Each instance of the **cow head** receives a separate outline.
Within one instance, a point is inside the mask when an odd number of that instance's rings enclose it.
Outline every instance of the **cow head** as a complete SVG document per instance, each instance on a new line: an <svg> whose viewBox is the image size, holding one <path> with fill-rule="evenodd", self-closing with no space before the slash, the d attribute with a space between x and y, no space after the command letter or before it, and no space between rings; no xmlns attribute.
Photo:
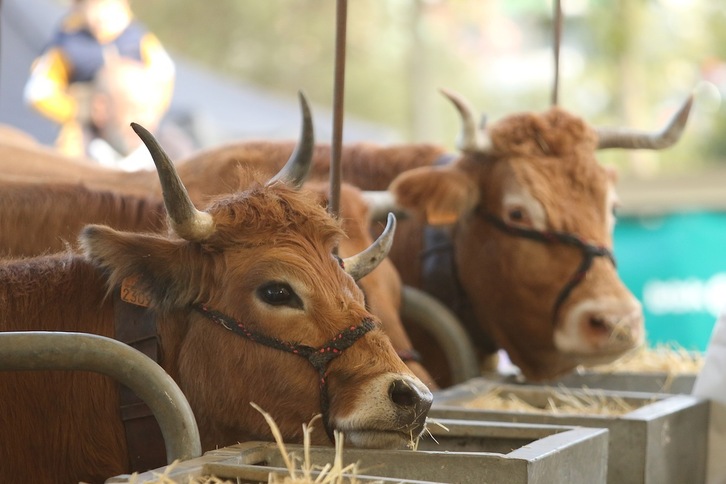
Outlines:
<svg viewBox="0 0 726 484"><path fill-rule="evenodd" d="M365 296L367 306L371 312L379 317L385 331L398 353L417 377L423 381L429 388L436 390L436 382L418 360L418 356L407 334L400 314L402 302L402 281L400 275L389 258L384 258L374 270L359 280L358 284ZM372 243L370 228L372 222L370 197L359 189L347 183L341 183L339 196L340 200L340 219L345 235L340 241L338 249L341 256L348 256L361 252ZM309 182L304 186L318 196L319 203L325 207L329 203L330 182Z"/></svg>
<svg viewBox="0 0 726 484"><path fill-rule="evenodd" d="M420 168L403 173L390 185L398 204L425 217L429 224L451 226L457 274L479 323L496 345L504 349L529 379L547 379L568 371L580 364L597 364L613 360L644 342L642 307L619 278L611 251L616 202L614 173L599 164L595 156L597 148L664 148L678 140L692 103L690 98L665 131L656 135L631 133L621 130L597 130L558 107L541 114L521 114L508 117L485 129L476 125L474 113L460 96L446 92L464 120L459 146L463 156L448 166ZM483 347L491 346L491 342L476 342Z"/></svg>
<svg viewBox="0 0 726 484"><path fill-rule="evenodd" d="M273 415L286 439L301 440L301 424L320 412L329 437L333 429L342 430L348 442L358 446L399 447L422 431L426 414L433 398L429 390L412 374L396 354L375 317L366 310L362 294L354 279L365 276L386 254L393 234L395 219L390 217L387 234L359 255L340 260L331 253L343 231L310 194L289 187L289 176L282 174L266 185L252 182L247 190L219 198L204 211L196 210L170 161L146 129L133 125L156 162L171 227L170 236L119 232L103 226L87 226L80 237L87 257L107 272L111 288L127 277L137 276L156 313L163 365L184 390L198 421L204 449L272 436L262 416L248 404L251 400ZM322 428L314 436L319 444L327 438Z"/></svg>

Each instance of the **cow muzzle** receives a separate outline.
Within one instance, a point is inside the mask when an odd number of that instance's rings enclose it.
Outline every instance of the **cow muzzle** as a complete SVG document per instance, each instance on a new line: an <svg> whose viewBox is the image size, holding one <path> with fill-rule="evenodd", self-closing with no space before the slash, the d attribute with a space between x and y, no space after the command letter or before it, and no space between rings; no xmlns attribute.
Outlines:
<svg viewBox="0 0 726 484"><path fill-rule="evenodd" d="M395 380L390 385L388 394L391 401L399 410L399 422L405 433L418 437L424 430L426 421L426 417L433 401L433 396L430 390L423 385L416 379L406 376Z"/></svg>
<svg viewBox="0 0 726 484"><path fill-rule="evenodd" d="M641 306L634 297L623 299L598 299L584 301L572 307L562 325L555 330L554 341L558 350L576 356L584 364L589 365L606 363L643 344L644 338L644 320Z"/></svg>
<svg viewBox="0 0 726 484"><path fill-rule="evenodd" d="M397 373L388 373L378 376L366 384L363 396L359 400L354 410L345 416L336 418L335 427L343 432L347 442L357 447L370 448L404 448L416 440L425 429L426 419L433 401L433 394L421 381L413 376Z"/></svg>

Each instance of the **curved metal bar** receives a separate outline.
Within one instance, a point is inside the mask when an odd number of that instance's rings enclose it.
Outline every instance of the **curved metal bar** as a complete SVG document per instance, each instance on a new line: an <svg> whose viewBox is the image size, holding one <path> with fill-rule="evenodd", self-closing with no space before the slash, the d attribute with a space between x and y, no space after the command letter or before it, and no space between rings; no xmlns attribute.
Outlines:
<svg viewBox="0 0 726 484"><path fill-rule="evenodd" d="M472 378L480 376L480 371L475 349L465 329L453 313L435 298L420 290L404 285L402 289L402 297L401 316L408 320L420 325L424 329L433 335L436 340L441 346L451 367L453 384L464 382Z"/></svg>
<svg viewBox="0 0 726 484"><path fill-rule="evenodd" d="M108 337L85 333L29 331L0 333L0 370L77 370L97 372L112 377L131 389L149 406L158 422L164 438L168 463L199 457L202 452L197 424L188 401L173 379L155 362L130 346Z"/></svg>

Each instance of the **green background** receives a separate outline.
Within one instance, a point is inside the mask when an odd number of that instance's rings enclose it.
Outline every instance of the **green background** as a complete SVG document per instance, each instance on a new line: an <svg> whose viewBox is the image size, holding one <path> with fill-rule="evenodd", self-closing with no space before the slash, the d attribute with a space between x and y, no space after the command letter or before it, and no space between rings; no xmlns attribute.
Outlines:
<svg viewBox="0 0 726 484"><path fill-rule="evenodd" d="M692 212L650 217L620 217L615 230L615 251L620 275L627 286L643 304L647 341L650 346L666 343L674 343L687 349L705 351L720 308L725 308L726 294L726 213L714 212Z"/></svg>

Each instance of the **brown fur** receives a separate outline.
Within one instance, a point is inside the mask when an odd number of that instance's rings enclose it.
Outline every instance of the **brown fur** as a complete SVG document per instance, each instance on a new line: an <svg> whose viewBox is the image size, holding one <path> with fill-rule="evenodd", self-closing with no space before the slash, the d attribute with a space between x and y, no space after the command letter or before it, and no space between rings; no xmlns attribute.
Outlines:
<svg viewBox="0 0 726 484"><path fill-rule="evenodd" d="M431 167L445 150L431 145L405 145L389 148L366 144L347 145L343 150L342 179L364 189L384 189L390 185L402 204L420 215L409 220L399 221L396 240L390 256L406 285L421 287L419 260L413 256L421 246L421 232L425 222L438 224L456 222L458 270L472 301L477 307L477 320L489 338L476 342L484 355L497 346L507 349L529 378L549 378L568 371L578 362L554 350L549 312L556 294L572 274L581 257L579 252L559 246L548 247L505 236L475 216L471 209L478 203L495 214L502 209L497 204L506 180L514 180L528 188L544 207L550 229L568 231L594 242L611 246L611 237L604 229L602 199L611 179L597 163L594 153L596 134L580 119L556 108L546 113L509 116L488 128L496 153L488 156L467 155L443 167ZM235 181L233 169L243 160L269 164L271 172L280 167L292 151L292 144L241 143L203 152L179 165L180 176L191 185L190 192L196 199L212 192L209 187L222 183L228 186ZM578 287L570 297L564 309L574 301L588 295L598 283L604 292L612 291L613 297L621 297L625 292L613 268L603 260L597 260L588 277L589 282ZM316 147L314 177L327 178L330 153L329 146ZM437 349L418 348L435 367L439 365Z"/></svg>
<svg viewBox="0 0 726 484"><path fill-rule="evenodd" d="M365 309L362 293L329 253L343 231L309 195L276 184L270 188L258 185L245 192L221 199L209 208L218 232L202 244L159 235L119 232L103 226L87 226L81 237L88 259L75 255L58 255L0 264L0 326L4 331L33 329L81 331L113 336L113 300L104 298L106 277L110 288L129 275L139 274L152 299L160 338L162 367L175 379L188 398L198 422L204 451L246 440L272 439L268 425L247 402L254 401L273 415L287 441L301 440L301 424L320 411L316 374L304 359L247 341L189 310L190 303L204 303L270 336L318 347L343 329L374 317ZM96 481L128 470L118 411L116 387L105 378L84 374L37 373L31 376L19 373L0 373L0 422L2 426L0 480L11 482L59 482ZM367 380L387 372L409 373L380 329L372 330L330 364L328 377L332 416L349 414ZM293 281L305 303L304 312L291 317L255 303L255 288L267 280ZM328 439L318 430L314 440L321 444Z"/></svg>
<svg viewBox="0 0 726 484"><path fill-rule="evenodd" d="M160 231L164 229L165 211L161 200L119 194L106 191L92 191L81 185L49 183L45 184L10 182L0 182L0 257L31 256L62 251L67 247L74 248L78 234L83 226L90 223L105 224L121 230L148 231Z"/></svg>
<svg viewBox="0 0 726 484"><path fill-rule="evenodd" d="M149 198L149 194L160 195L157 174L150 171L131 173L111 170L84 162L29 149L0 145L0 188L0 208L0 226L13 228L0 235L0 255L33 255L61 249L67 241L73 241L82 225L89 223L103 223L119 229L141 231L158 227L151 227L157 208L153 209L148 221L135 226L132 219L141 217L141 205L158 203ZM198 204L207 204L221 194L231 193L248 184L250 166L269 176L278 171L293 151L294 143L249 142L231 145L207 151L178 164L178 170L193 201ZM396 349L408 351L412 346L398 315L400 304L400 278L392 264L387 260L360 282L367 295L374 313L380 317ZM345 257L358 253L372 242L370 235L361 230L370 220L359 191L344 186L341 204L347 237L342 240L340 252ZM346 169L359 174L371 174L371 164L380 148L362 144L344 148L345 156L356 163L346 163ZM327 179L330 151L327 145L316 146L312 178ZM384 149L405 166L416 162L425 154L432 155L426 147L414 152L402 146ZM410 366L417 376L430 386L435 387L435 382L418 362L409 362ZM320 200L327 200L328 186L320 184L314 189ZM111 203L121 210L117 213L102 208ZM19 236L26 233L35 233L32 243ZM14 225L14 221L27 218L22 225ZM14 227L29 227L21 233ZM128 219L121 211L131 212ZM6 163L6 159L18 162Z"/></svg>
<svg viewBox="0 0 726 484"><path fill-rule="evenodd" d="M123 472L127 469L126 445L119 416L117 385L111 379L97 374L82 372L0 372L0 426L4 429L0 441L0 452L4 457L0 472L0 480L8 482L36 482L41 483L91 481ZM74 331L113 336L113 312L109 304L103 302L105 293L104 282L97 270L78 257L60 254L55 256L0 264L0 330L5 331Z"/></svg>
<svg viewBox="0 0 726 484"><path fill-rule="evenodd" d="M492 342L505 349L527 377L534 379L547 379L571 370L581 362L577 358L557 352L553 342L552 308L557 295L575 271L582 257L581 251L559 244L547 245L503 234L481 218L473 208L503 217L501 202L503 190L510 180L526 187L544 207L549 229L573 233L593 243L611 247L612 240L605 221L605 193L612 179L595 159L595 134L584 122L560 109L555 108L541 115L529 114L511 116L488 128L495 150L494 155L467 155L443 169L423 169L404 172L392 182L391 189L401 204L417 213L426 214L431 206L445 206L446 201L436 197L436 188L448 183L459 187L460 213L454 229L455 255L459 279L473 305L479 325L492 340L475 341L485 355ZM599 258L588 273L586 280L576 288L566 301L561 313L580 300L598 294L618 299L629 294L609 262ZM390 254L395 264L406 257L399 246ZM416 286L420 281L406 277L410 274L400 270L405 282ZM424 202L418 193L435 194Z"/></svg>

